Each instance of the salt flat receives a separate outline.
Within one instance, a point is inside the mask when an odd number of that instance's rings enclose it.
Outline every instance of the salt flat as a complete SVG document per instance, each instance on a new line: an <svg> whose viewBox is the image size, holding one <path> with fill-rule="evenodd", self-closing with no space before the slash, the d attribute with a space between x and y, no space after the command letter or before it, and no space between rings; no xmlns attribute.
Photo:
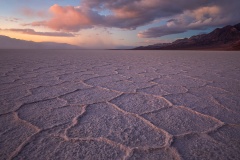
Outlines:
<svg viewBox="0 0 240 160"><path fill-rule="evenodd" d="M54 50L0 50L0 159L22 159L26 160L39 159L135 159L159 159L163 160L180 159L208 159L215 160L240 159L240 52L178 51L140 51Z"/></svg>

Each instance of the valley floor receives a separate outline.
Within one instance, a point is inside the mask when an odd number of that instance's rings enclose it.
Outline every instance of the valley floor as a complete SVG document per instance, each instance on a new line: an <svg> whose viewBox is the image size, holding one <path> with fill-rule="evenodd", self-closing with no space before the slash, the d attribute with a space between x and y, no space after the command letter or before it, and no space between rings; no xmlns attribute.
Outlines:
<svg viewBox="0 0 240 160"><path fill-rule="evenodd" d="M159 159L163 160L180 159L208 159L215 160L240 159L240 67L240 52L202 51L136 51L72 50L0 50L0 159L103 159Z"/></svg>

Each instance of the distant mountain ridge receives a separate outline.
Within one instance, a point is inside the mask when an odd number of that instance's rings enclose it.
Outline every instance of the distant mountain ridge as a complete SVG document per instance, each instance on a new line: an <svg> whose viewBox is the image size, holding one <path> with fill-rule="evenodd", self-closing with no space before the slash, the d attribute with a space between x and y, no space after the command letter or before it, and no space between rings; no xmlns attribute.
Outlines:
<svg viewBox="0 0 240 160"><path fill-rule="evenodd" d="M222 28L218 28L211 32L207 34L204 34L193 36L189 38L180 39L175 41L171 43L163 43L146 46L141 46L133 49L138 50L240 50L240 23L233 26L229 25Z"/></svg>
<svg viewBox="0 0 240 160"><path fill-rule="evenodd" d="M0 49L82 49L78 46L76 46L64 43L46 42L37 42L21 40L12 38L6 36L0 35Z"/></svg>

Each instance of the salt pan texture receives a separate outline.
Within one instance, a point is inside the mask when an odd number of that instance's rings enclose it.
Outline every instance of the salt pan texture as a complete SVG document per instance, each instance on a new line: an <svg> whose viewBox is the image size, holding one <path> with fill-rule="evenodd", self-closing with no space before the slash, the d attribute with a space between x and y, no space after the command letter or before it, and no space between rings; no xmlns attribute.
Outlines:
<svg viewBox="0 0 240 160"><path fill-rule="evenodd" d="M122 51L58 50L0 50L0 159L104 159L159 159L163 160L180 159L210 159L215 160L224 159L240 159L240 153L240 52L180 51Z"/></svg>

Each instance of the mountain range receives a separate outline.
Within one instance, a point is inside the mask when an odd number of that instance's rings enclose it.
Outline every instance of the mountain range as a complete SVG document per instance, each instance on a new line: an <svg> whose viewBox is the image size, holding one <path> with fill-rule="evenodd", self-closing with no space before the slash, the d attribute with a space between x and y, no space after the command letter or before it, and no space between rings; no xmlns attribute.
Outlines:
<svg viewBox="0 0 240 160"><path fill-rule="evenodd" d="M78 46L72 45L64 43L46 42L37 42L21 40L12 38L5 36L0 35L0 49L82 49Z"/></svg>
<svg viewBox="0 0 240 160"><path fill-rule="evenodd" d="M240 22L239 24L233 25L229 25L222 28L218 28L207 34L196 35L189 38L179 39L171 43L160 43L146 46L142 46L132 49L135 50L240 50ZM38 42L28 41L11 38L6 36L0 35L0 49L83 49L81 47L65 43L45 42Z"/></svg>
<svg viewBox="0 0 240 160"><path fill-rule="evenodd" d="M133 49L138 50L240 50L240 22L239 24L233 25L234 26L229 25L222 28L218 28L207 34L196 35L189 38L180 39L175 41L171 43L160 43L147 46L141 46Z"/></svg>

